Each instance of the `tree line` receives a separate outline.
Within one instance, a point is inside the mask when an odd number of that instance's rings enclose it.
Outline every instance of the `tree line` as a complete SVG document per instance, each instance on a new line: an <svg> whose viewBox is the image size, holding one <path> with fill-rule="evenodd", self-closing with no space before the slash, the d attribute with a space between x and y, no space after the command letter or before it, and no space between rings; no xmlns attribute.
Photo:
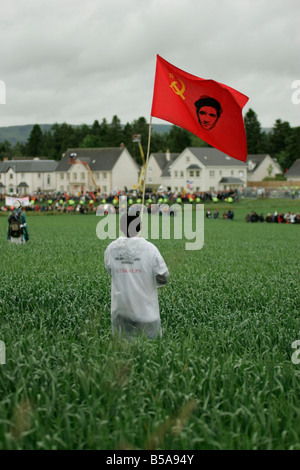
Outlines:
<svg viewBox="0 0 300 470"><path fill-rule="evenodd" d="M11 159L15 157L29 156L34 157L45 157L56 160L60 160L64 152L69 148L117 147L124 144L135 160L141 165L142 161L138 145L133 142L133 134L140 134L144 155L146 155L149 125L143 116L123 126L116 114L109 124L105 118L100 123L96 119L91 127L85 124L74 126L66 123L60 124L56 123L52 125L50 129L42 131L38 124L34 125L26 142L22 143L18 142L13 146L7 140L0 144L0 158L7 157ZM270 132L264 132L254 110L249 109L244 118L248 149L248 154L269 154L278 161L284 171L291 166L294 161L300 157L300 127L292 128L288 122L277 119ZM151 152L165 152L168 148L171 153L180 153L187 147L208 147L207 143L185 130L173 125L168 133L151 132Z"/></svg>
<svg viewBox="0 0 300 470"><path fill-rule="evenodd" d="M269 154L271 157L276 158L284 173L289 168L297 158L300 158L300 126L291 128L290 123L277 118L270 132L263 131L260 123L255 112L250 108L245 115L244 120L247 142L248 154Z"/></svg>

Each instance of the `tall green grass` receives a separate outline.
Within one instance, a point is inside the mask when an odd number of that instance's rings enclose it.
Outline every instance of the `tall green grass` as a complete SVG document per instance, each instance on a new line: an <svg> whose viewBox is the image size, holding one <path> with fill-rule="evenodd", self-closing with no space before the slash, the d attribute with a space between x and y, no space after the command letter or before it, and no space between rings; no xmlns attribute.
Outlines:
<svg viewBox="0 0 300 470"><path fill-rule="evenodd" d="M110 315L110 279L104 268L103 255L109 241L99 241L96 236L97 217L80 215L41 217L28 217L30 242L24 246L12 246L5 241L7 220L0 218L1 243L0 337L6 344L6 365L0 365L0 449L277 449L299 449L300 419L300 365L293 364L291 343L300 337L299 302L299 226L271 224L245 224L246 210L236 209L235 221L205 220L205 242L202 251L185 251L183 240L155 240L170 270L169 284L158 292L164 337L158 341L139 339L131 343L114 339L111 334Z"/></svg>

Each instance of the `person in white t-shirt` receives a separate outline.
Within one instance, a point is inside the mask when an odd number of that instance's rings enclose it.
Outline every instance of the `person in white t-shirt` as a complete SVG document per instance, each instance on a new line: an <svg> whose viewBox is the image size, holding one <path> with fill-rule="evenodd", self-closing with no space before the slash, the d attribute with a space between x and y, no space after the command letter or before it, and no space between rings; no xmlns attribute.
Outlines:
<svg viewBox="0 0 300 470"><path fill-rule="evenodd" d="M161 287L167 283L169 276L169 271L157 247L138 235L141 229L141 220L139 216L132 216L125 214L120 218L120 229L125 234L110 244L107 248L104 255L105 266L111 277L111 315L113 332L130 339L135 336L144 334L150 339L155 339L162 336L157 287Z"/></svg>

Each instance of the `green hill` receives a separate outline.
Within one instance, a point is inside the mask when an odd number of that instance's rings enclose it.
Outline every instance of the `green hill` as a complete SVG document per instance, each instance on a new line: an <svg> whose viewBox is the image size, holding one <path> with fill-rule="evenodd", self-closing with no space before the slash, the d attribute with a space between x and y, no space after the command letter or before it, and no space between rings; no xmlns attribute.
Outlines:
<svg viewBox="0 0 300 470"><path fill-rule="evenodd" d="M12 126L4 127L0 127L0 142L4 142L5 140L9 141L12 145L15 145L18 141L22 143L25 143L34 125L35 124L27 124L29 125ZM53 124L40 124L42 131L45 129L50 129L52 125Z"/></svg>
<svg viewBox="0 0 300 470"><path fill-rule="evenodd" d="M0 142L4 142L5 140L9 141L13 146L18 142L25 143L29 136L34 124L29 124L27 125L12 126L4 127L0 127ZM167 125L161 124L152 124L152 131L160 133L167 133L171 129L171 125L165 124ZM42 131L50 129L52 126L52 124L40 124Z"/></svg>

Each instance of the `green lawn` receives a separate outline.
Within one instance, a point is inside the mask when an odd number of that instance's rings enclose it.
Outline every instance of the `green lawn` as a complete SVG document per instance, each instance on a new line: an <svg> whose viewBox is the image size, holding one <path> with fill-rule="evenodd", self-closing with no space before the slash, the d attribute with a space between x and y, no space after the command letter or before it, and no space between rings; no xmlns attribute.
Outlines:
<svg viewBox="0 0 300 470"><path fill-rule="evenodd" d="M264 223L246 224L245 215L252 209L264 213L283 210L300 211L300 201L263 200L250 202L246 201L233 205L235 221L205 220L205 244L200 251L184 251L184 240L155 240L170 270L170 283L159 292L163 334L162 340L152 342L140 339L132 343L112 339L110 323L110 280L104 268L103 254L108 242L98 240L95 230L100 218L90 215L28 216L30 242L24 246L9 245L6 240L7 218L0 217L1 250L0 339L6 343L6 365L0 365L0 449L192 449L300 449L300 366L292 362L292 343L300 337L299 304L299 245L300 225L268 224ZM230 205L216 204L221 214Z"/></svg>

